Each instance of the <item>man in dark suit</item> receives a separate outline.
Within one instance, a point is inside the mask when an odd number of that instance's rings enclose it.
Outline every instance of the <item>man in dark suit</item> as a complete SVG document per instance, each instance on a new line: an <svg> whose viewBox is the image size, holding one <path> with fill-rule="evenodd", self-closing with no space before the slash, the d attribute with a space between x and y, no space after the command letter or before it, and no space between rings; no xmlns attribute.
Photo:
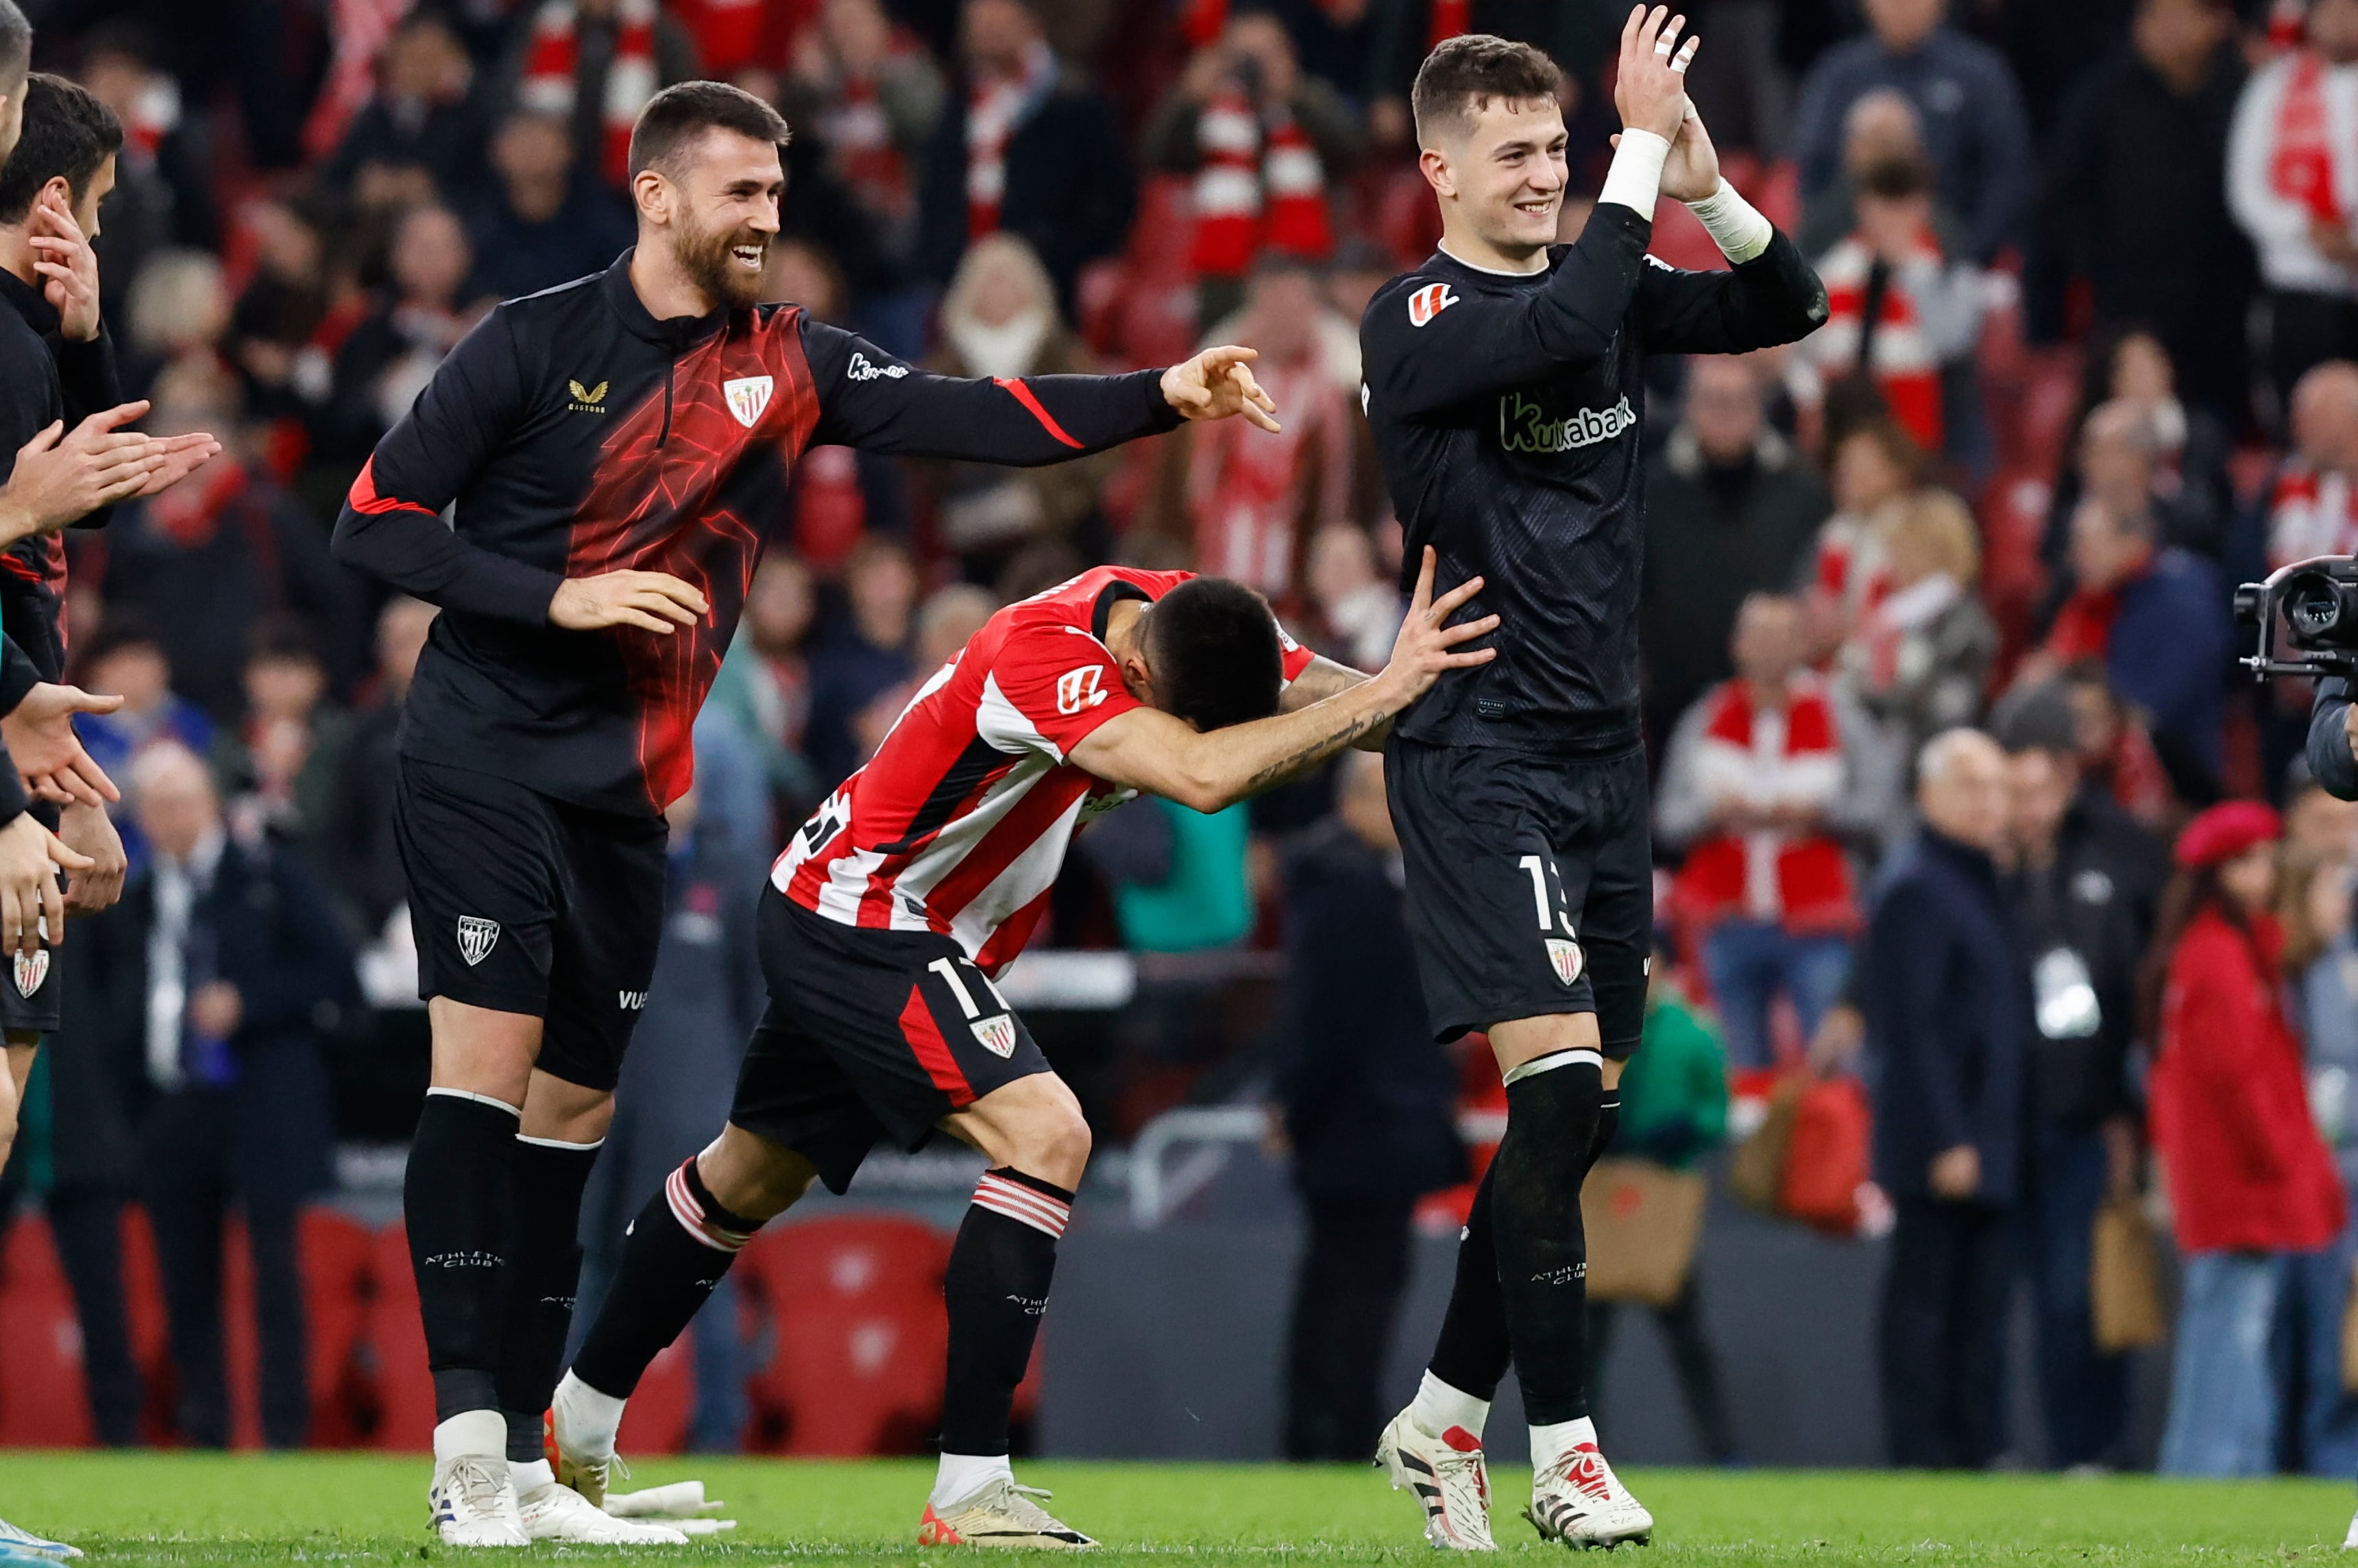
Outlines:
<svg viewBox="0 0 2358 1568"><path fill-rule="evenodd" d="M2025 1112L2025 1055L2030 1018L2028 966L1993 857L2006 842L2010 807L2005 752L1980 731L1950 730L1927 743L1919 763L1920 831L1897 853L1876 899L1861 953L1867 1049L1876 1070L1874 1173L1897 1206L1880 1322L1882 1401L1891 1461L1909 1467L1983 1468L2002 1446L2003 1345L2014 1278L2005 1242L2018 1193Z"/></svg>
<svg viewBox="0 0 2358 1568"><path fill-rule="evenodd" d="M1342 756L1336 813L1309 830L1286 869L1290 1022L1274 1083L1308 1223L1293 1315L1285 1448L1289 1459L1365 1461L1383 1422L1377 1390L1400 1296L1408 1276L1412 1211L1419 1196L1467 1179L1466 1157L1453 1123L1458 1074L1429 1031L1405 922L1399 843L1389 812L1380 757L1353 751Z"/></svg>
<svg viewBox="0 0 2358 1568"><path fill-rule="evenodd" d="M76 933L90 1000L58 1065L55 1104L60 1145L72 1145L82 1130L133 1129L132 1178L153 1222L168 1309L170 1349L179 1379L178 1433L190 1446L226 1446L231 1433L221 1324L223 1225L233 1204L243 1216L252 1251L261 1353L263 1436L274 1447L300 1446L308 1424L302 1293L295 1249L298 1204L329 1184L333 1132L322 1036L357 999L352 957L326 894L292 850L229 838L206 764L177 742L158 741L142 753L131 771L129 795L153 854L119 904ZM102 1246L65 1249L84 1321L120 1323L119 1257ZM91 1335L92 1359L121 1355L111 1330ZM106 1230L113 1213L84 1205L78 1223ZM93 1368L93 1385L120 1379L120 1368Z"/></svg>

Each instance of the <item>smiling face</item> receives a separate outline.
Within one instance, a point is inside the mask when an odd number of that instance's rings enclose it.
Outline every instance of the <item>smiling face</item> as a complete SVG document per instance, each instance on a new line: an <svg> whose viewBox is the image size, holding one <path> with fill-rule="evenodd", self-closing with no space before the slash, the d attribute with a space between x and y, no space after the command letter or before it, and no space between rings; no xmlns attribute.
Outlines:
<svg viewBox="0 0 2358 1568"><path fill-rule="evenodd" d="M769 249L779 231L779 204L784 180L777 146L723 127L707 129L664 168L651 168L638 176L642 223L662 227L679 271L715 304L743 308L761 299Z"/></svg>
<svg viewBox="0 0 2358 1568"><path fill-rule="evenodd" d="M1513 101L1490 98L1474 103L1468 128L1445 127L1422 152L1420 165L1441 201L1445 238L1471 240L1474 246L1519 262L1538 254L1555 239L1559 211L1567 185L1566 135L1561 110L1552 98Z"/></svg>

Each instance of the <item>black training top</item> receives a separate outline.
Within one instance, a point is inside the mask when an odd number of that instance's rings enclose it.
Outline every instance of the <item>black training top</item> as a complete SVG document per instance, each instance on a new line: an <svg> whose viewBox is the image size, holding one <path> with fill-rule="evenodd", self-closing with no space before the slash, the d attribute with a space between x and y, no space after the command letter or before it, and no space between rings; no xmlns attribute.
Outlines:
<svg viewBox="0 0 2358 1568"><path fill-rule="evenodd" d="M455 348L410 411L382 440L353 486L334 533L336 557L442 608L416 671L397 744L404 755L505 777L557 798L618 813L657 813L686 790L692 775L691 725L730 643L761 550L784 526L789 467L813 444L1022 465L1050 463L1176 426L1154 372L971 381L929 375L789 304L657 321L633 288L627 253L608 271L498 307ZM620 628L580 633L551 626L546 614L560 580L623 569L666 571L699 588L712 607L704 622L666 635Z"/></svg>
<svg viewBox="0 0 2358 1568"><path fill-rule="evenodd" d="M1825 319L1823 286L1781 232L1764 254L1730 271L1682 272L1645 254L1651 223L1618 203L1597 206L1577 244L1550 247L1545 271L1516 276L1471 267L1443 252L1376 292L1362 320L1363 399L1405 541L1402 589L1412 589L1424 546L1436 548L1435 596L1477 574L1487 585L1455 619L1498 613L1498 658L1484 666L1447 673L1404 716L1396 731L1417 741L1579 754L1619 751L1639 738L1638 611L1643 544L1642 362L1645 353L1737 353L1801 339Z"/></svg>

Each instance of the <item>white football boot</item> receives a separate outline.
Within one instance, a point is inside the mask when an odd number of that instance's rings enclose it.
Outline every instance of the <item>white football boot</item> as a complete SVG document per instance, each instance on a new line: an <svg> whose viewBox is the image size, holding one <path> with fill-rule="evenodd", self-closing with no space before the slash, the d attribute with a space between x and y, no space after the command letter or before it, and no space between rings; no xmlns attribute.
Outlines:
<svg viewBox="0 0 2358 1568"><path fill-rule="evenodd" d="M1532 1501L1525 1515L1544 1540L1560 1541L1569 1546L1613 1548L1627 1541L1650 1545L1654 1519L1619 1482L1595 1443L1582 1443L1534 1476Z"/></svg>
<svg viewBox="0 0 2358 1568"><path fill-rule="evenodd" d="M917 1534L920 1546L970 1545L979 1547L1052 1549L1089 1549L1097 1542L1048 1514L1033 1499L1049 1498L1048 1491L1017 1485L1007 1476L995 1477L967 1497L938 1511L928 1502Z"/></svg>
<svg viewBox="0 0 2358 1568"><path fill-rule="evenodd" d="M662 1523L613 1516L596 1507L571 1487L551 1482L518 1493L517 1503L524 1528L531 1540L607 1545L685 1545L688 1538L682 1530Z"/></svg>
<svg viewBox="0 0 2358 1568"><path fill-rule="evenodd" d="M530 1542L520 1516L507 1462L503 1457L468 1454L436 1462L429 1495L430 1516L441 1541L448 1545L462 1547L524 1547Z"/></svg>
<svg viewBox="0 0 2358 1568"><path fill-rule="evenodd" d="M1388 1473L1392 1490L1411 1490L1423 1509L1425 1539L1435 1548L1466 1551L1497 1551L1489 1525L1489 1498L1485 1455L1480 1440L1464 1427L1454 1426L1439 1437L1427 1433L1414 1421L1412 1410L1402 1410L1385 1429L1379 1440L1375 1462Z"/></svg>
<svg viewBox="0 0 2358 1568"><path fill-rule="evenodd" d="M0 1520L0 1563L23 1562L38 1559L61 1561L81 1558L83 1554L80 1549L70 1544L42 1538L4 1520Z"/></svg>

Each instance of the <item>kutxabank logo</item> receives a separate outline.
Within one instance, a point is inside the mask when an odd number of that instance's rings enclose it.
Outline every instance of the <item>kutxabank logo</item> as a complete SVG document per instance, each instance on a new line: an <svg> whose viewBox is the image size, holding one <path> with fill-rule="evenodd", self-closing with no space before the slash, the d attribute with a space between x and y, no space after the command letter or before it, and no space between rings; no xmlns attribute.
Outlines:
<svg viewBox="0 0 2358 1568"><path fill-rule="evenodd" d="M1537 454L1556 454L1610 440L1634 428L1636 417L1626 395L1611 409L1578 409L1560 418L1551 418L1541 404L1512 391L1501 396L1499 403L1499 439L1507 451Z"/></svg>

